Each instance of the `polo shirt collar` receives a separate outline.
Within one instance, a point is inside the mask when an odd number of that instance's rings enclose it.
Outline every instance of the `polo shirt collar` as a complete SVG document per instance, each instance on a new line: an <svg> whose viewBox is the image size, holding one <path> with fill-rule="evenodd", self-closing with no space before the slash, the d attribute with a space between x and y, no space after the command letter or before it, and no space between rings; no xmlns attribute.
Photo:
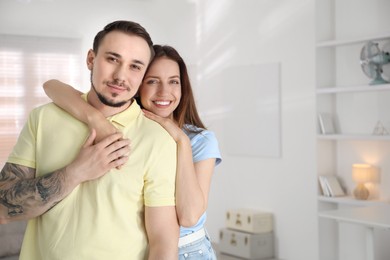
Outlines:
<svg viewBox="0 0 390 260"><path fill-rule="evenodd" d="M125 110L108 118L109 121L114 122L124 127L124 126L129 125L132 121L138 117L141 111L140 107L136 101L137 100L133 99L132 104Z"/></svg>

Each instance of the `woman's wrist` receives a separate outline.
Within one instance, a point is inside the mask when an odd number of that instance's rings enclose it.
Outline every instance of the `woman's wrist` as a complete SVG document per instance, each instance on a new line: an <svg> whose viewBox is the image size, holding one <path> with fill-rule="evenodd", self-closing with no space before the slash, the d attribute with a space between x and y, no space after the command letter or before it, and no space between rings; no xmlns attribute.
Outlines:
<svg viewBox="0 0 390 260"><path fill-rule="evenodd" d="M191 145L189 137L183 132L183 133L179 135L176 141L176 142L179 146L180 144L185 145Z"/></svg>
<svg viewBox="0 0 390 260"><path fill-rule="evenodd" d="M87 125L92 126L98 122L103 121L101 120L106 120L106 119L102 113L99 111L94 109L92 110L87 112L87 122L85 122Z"/></svg>

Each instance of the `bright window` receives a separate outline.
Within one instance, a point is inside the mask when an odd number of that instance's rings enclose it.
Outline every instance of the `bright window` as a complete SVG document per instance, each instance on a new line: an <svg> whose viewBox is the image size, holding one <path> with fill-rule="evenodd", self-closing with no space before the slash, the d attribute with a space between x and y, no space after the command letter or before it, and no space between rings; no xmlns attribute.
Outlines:
<svg viewBox="0 0 390 260"><path fill-rule="evenodd" d="M81 39L55 38L6 35L0 35L0 167L3 167L31 110L35 107L51 101L46 96L42 87L43 83L49 79L56 78L75 86L81 86Z"/></svg>

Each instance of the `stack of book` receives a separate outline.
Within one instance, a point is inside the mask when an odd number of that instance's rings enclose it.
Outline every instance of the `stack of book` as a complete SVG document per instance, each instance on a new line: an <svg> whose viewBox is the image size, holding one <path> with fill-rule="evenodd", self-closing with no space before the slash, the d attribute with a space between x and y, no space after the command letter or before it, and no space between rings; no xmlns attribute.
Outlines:
<svg viewBox="0 0 390 260"><path fill-rule="evenodd" d="M322 192L323 195L327 197L334 197L345 196L345 193L339 181L336 176L332 175L323 175L319 176L319 181Z"/></svg>

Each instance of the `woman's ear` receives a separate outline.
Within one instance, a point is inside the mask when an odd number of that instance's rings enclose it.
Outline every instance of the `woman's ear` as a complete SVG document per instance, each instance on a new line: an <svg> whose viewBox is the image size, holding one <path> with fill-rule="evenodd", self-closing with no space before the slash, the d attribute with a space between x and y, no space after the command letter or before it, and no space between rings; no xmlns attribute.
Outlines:
<svg viewBox="0 0 390 260"><path fill-rule="evenodd" d="M93 68L94 61L95 55L94 51L91 48L88 52L87 57L87 61L86 59L87 65L89 70L92 70Z"/></svg>

